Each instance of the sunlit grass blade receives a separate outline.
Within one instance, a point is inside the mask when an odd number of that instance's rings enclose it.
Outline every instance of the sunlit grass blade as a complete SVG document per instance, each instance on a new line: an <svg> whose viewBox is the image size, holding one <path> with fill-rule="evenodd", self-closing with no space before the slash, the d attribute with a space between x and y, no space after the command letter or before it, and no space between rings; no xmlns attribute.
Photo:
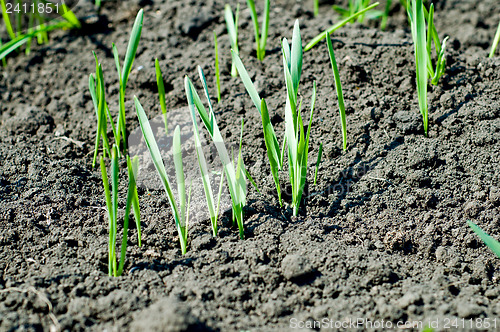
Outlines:
<svg viewBox="0 0 500 332"><path fill-rule="evenodd" d="M185 86L186 94L194 126L196 122L196 109L201 118L214 143L225 172L232 203L233 214L236 218L239 230L240 238L244 239L243 208L246 204L246 192L247 194L246 181L235 170L234 164L229 155L218 127L212 110L210 105L210 114L209 116L201 101L197 92L189 78L185 76ZM206 82L201 67L197 67L199 72L209 104L210 100L206 86Z"/></svg>
<svg viewBox="0 0 500 332"><path fill-rule="evenodd" d="M185 222L181 220L181 215L174 197L164 164L155 138L147 117L142 106L136 96L134 96L135 105L142 133L156 169L164 187L172 212L178 232L182 255L186 253L187 247L185 229L183 226Z"/></svg>
<svg viewBox="0 0 500 332"><path fill-rule="evenodd" d="M233 50L239 55L238 40L238 30L239 8L239 4L237 5L236 14L234 17L233 13L229 4L226 4L225 7L224 15L226 23L227 30L229 37L232 51ZM233 62L231 68L231 74L234 78L238 75L237 70Z"/></svg>
<svg viewBox="0 0 500 332"><path fill-rule="evenodd" d="M317 177L320 163L321 163L323 148L323 143L320 143L320 145L317 158L315 169L314 181L314 185L316 185L317 181Z"/></svg>
<svg viewBox="0 0 500 332"><path fill-rule="evenodd" d="M47 32L58 29L71 28L71 26L66 22L59 22L51 25L47 25L43 27L40 26L32 32L24 35L20 35L8 42L4 44L0 48L0 59L2 59L26 43L32 38L38 34L42 32Z"/></svg>
<svg viewBox="0 0 500 332"><path fill-rule="evenodd" d="M250 78L248 73L237 53L232 52L233 61L236 65L239 74L247 91L255 105L261 116L263 130L267 153L272 175L276 186L279 202L282 206L281 191L279 181L278 172L281 168L282 163L280 149L274 129L271 123L266 103L264 99L261 99L253 83Z"/></svg>
<svg viewBox="0 0 500 332"><path fill-rule="evenodd" d="M424 130L425 135L428 136L428 114L427 91L428 73L429 75L428 66L428 56L426 38L425 21L422 0L412 0L412 3L408 10L408 14L410 18L412 35L414 42L416 69L417 92L419 108L423 118Z"/></svg>
<svg viewBox="0 0 500 332"><path fill-rule="evenodd" d="M214 39L215 59L215 73L216 81L217 95L218 103L222 102L221 101L221 96L220 77L219 58L218 46L217 37L215 30L214 31Z"/></svg>
<svg viewBox="0 0 500 332"><path fill-rule="evenodd" d="M335 31L349 23L354 19L368 11L378 6L380 2L377 2L356 13L347 18L340 22L332 26L314 38L305 46L304 51L307 51L314 47L314 46L326 37L325 33L327 32L330 34Z"/></svg>
<svg viewBox="0 0 500 332"><path fill-rule="evenodd" d="M385 30L386 28L389 15L392 2L392 0L387 0L386 3L386 5L383 13L381 22L380 27L381 30Z"/></svg>
<svg viewBox="0 0 500 332"><path fill-rule="evenodd" d="M265 49L267 42L269 23L269 18L270 2L269 0L265 0L264 16L263 17L262 28L260 31L259 26L258 19L254 0L247 0L247 4L250 10L252 21L253 21L255 37L257 58L261 61L263 61L265 56Z"/></svg>
<svg viewBox="0 0 500 332"><path fill-rule="evenodd" d="M489 54L489 58L492 58L494 55L496 51L498 45L500 41L500 21L496 31L491 47L490 53Z"/></svg>
<svg viewBox="0 0 500 332"><path fill-rule="evenodd" d="M172 150L177 186L179 200L181 227L183 230L182 234L184 237L183 241L187 244L187 229L186 206L186 200L185 179L182 158L180 127L177 125L174 131Z"/></svg>
<svg viewBox="0 0 500 332"><path fill-rule="evenodd" d="M163 117L165 128L165 133L168 134L168 128L167 113L166 104L165 93L164 82L159 62L157 58L155 60L155 68L159 99L161 111L163 115Z"/></svg>
<svg viewBox="0 0 500 332"><path fill-rule="evenodd" d="M346 117L343 93L341 85L340 76L334 52L331 40L328 31L326 34L327 46L331 62L332 69L334 77L335 82L335 86L338 98L338 103L341 123L341 127L343 140L343 150L346 151L347 149L347 132Z"/></svg>
<svg viewBox="0 0 500 332"><path fill-rule="evenodd" d="M319 15L319 0L313 0L313 12L315 17Z"/></svg>
<svg viewBox="0 0 500 332"><path fill-rule="evenodd" d="M108 178L106 165L102 156L100 159L100 165L103 184L105 195L106 204L108 216L109 228L109 232L108 255L108 275L111 276L113 275L112 262L111 249L111 245L112 233L111 235L112 228L111 226L113 222L114 218L113 207L112 205L111 194L109 186L109 182Z"/></svg>
<svg viewBox="0 0 500 332"><path fill-rule="evenodd" d="M499 242L492 237L486 233L479 227L475 224L472 221L468 220L467 223L480 238L500 259L500 242Z"/></svg>
<svg viewBox="0 0 500 332"><path fill-rule="evenodd" d="M17 38L16 34L14 31L6 5L6 4L5 0L0 0L0 4L2 12L2 17L8 34L12 41L13 40Z"/></svg>
<svg viewBox="0 0 500 332"><path fill-rule="evenodd" d="M143 13L143 9L140 9L137 15L131 32L129 41L121 74L119 77L119 83L120 87L119 92L120 93L119 100L119 110L117 130L118 132L118 140L116 143L118 146L123 145L123 151L127 151L127 140L125 118L126 118L125 105L125 93L128 80L132 67L137 51L142 31L144 14ZM119 61L117 67L119 69ZM123 137L123 144L121 140Z"/></svg>
<svg viewBox="0 0 500 332"><path fill-rule="evenodd" d="M274 180L278 196L278 200L281 206L283 205L282 201L281 190L279 179L278 171L280 170L281 161L280 160L280 148L272 125L270 119L266 102L262 98L261 105L261 116L263 128L265 142L267 153L272 175Z"/></svg>
<svg viewBox="0 0 500 332"><path fill-rule="evenodd" d="M127 166L128 172L129 182L125 212L123 225L123 229L120 258L117 271L115 276L120 276L123 272L126 254L128 235L128 231L130 215L131 209L133 208L136 192L136 186L135 177L134 173L137 172L138 164L138 159L137 155L132 161L128 155L127 158ZM134 215L138 229L139 245L140 247L140 215L134 208Z"/></svg>

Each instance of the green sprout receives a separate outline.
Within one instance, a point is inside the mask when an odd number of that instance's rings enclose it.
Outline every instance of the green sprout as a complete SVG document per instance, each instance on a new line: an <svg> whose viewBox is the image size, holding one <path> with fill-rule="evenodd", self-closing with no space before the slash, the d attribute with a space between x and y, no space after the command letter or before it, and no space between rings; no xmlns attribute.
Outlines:
<svg viewBox="0 0 500 332"><path fill-rule="evenodd" d="M10 41L0 46L0 58L5 65L5 57L22 46L26 44L25 54L29 55L31 48L31 39L36 38L39 44L48 43L48 32L60 29L77 29L82 26L74 13L63 3L57 5L60 6L57 11L61 13L61 19L57 19L47 25L45 18L36 12L27 13L28 17L28 28L26 33L22 33L23 18L20 11L16 16L13 24L8 12L5 0L0 0L0 7L2 11L2 18L6 28ZM54 4L46 3L46 8L51 8L55 11Z"/></svg>
<svg viewBox="0 0 500 332"><path fill-rule="evenodd" d="M347 149L347 133L346 116L344 102L343 94L341 85L340 76L338 69L336 60L332 44L329 33L327 31L326 34L327 46L331 62L332 69L334 77L336 90L338 98L338 103L340 115L342 135L343 139L343 150L346 151Z"/></svg>
<svg viewBox="0 0 500 332"><path fill-rule="evenodd" d="M164 188L171 208L175 223L179 236L181 251L183 255L187 252L187 243L190 194L186 208L186 200L185 179L182 160L182 155L180 139L180 129L177 125L174 132L172 149L177 182L179 205L175 200L171 185L155 138L147 117L143 108L137 97L134 96L135 107L143 135L154 164Z"/></svg>
<svg viewBox="0 0 500 332"><path fill-rule="evenodd" d="M208 167L201 143L198 125L197 121L193 121L193 128L197 157L206 199L212 226L213 236L217 236L218 230L218 221L221 198L223 186L224 172L221 172L221 176L218 195L217 204L213 201L213 193L210 180ZM186 86L186 93L189 106L192 112L194 107L194 102L192 94L188 89L190 89L189 83ZM209 98L209 107L211 114L213 112L211 103Z"/></svg>
<svg viewBox="0 0 500 332"><path fill-rule="evenodd" d="M218 103L222 102L221 101L221 97L220 78L219 59L218 47L217 36L216 32L214 30L214 39L215 59L215 71L216 81L217 93Z"/></svg>
<svg viewBox="0 0 500 332"><path fill-rule="evenodd" d="M353 23L355 19L351 17L357 13L365 10L369 6L370 0L348 0L348 9L333 4L332 8L343 17L350 18L350 22ZM387 0L386 5L384 10L369 10L357 16L357 20L359 23L363 23L366 17L371 20L377 19L381 19L381 23L380 26L382 30L385 30L389 14L391 3L392 5L392 0Z"/></svg>
<svg viewBox="0 0 500 332"><path fill-rule="evenodd" d="M257 57L260 61L263 61L265 56L265 49L267 41L269 24L269 20L270 0L265 0L265 4L264 15L262 25L262 29L260 37L259 34L259 28L258 19L256 11L255 4L254 0L247 0L247 4L250 9L250 11L254 27L256 47L256 51Z"/></svg>
<svg viewBox="0 0 500 332"><path fill-rule="evenodd" d="M226 4L225 7L224 15L226 23L227 30L229 37L232 51L233 49L239 55L238 40L238 31L239 9L239 3L237 6L236 11L236 15L234 16L231 8L229 4ZM236 67L235 67L234 62L231 67L231 74L234 78L238 75Z"/></svg>
<svg viewBox="0 0 500 332"><path fill-rule="evenodd" d="M163 78L159 62L157 58L155 60L155 70L157 83L159 99L160 106L163 117L165 128L165 132L168 136L168 130L167 111L166 106L165 91Z"/></svg>
<svg viewBox="0 0 500 332"><path fill-rule="evenodd" d="M326 30L315 37L305 46L304 51L307 51L314 47L317 44L326 37L326 31L330 34L335 31L346 25L356 18L379 5L379 2L376 2L360 11L346 18L342 21L330 27Z"/></svg>
<svg viewBox="0 0 500 332"><path fill-rule="evenodd" d="M108 121L111 123L113 133L116 143L117 141L117 134L105 97L105 86L102 68L95 53L93 52L96 64L96 71L94 75L90 74L89 77L89 89L93 103L94 109L96 114L97 124L95 144L93 159L93 166L94 168L97 160L100 142L102 137L104 149L104 156L106 156L106 152L111 157L111 146L107 135Z"/></svg>
<svg viewBox="0 0 500 332"><path fill-rule="evenodd" d="M492 58L494 55L496 51L496 49L500 41L500 22L499 24L496 31L489 55L489 58Z"/></svg>
<svg viewBox="0 0 500 332"><path fill-rule="evenodd" d="M471 221L470 220L466 222L468 223L468 224L472 229L487 246L500 258L500 243L492 237L486 233L479 227Z"/></svg>
<svg viewBox="0 0 500 332"><path fill-rule="evenodd" d="M348 8L346 9L337 5L333 5L332 8L343 17L350 17L359 12L367 8L370 2L370 0L349 0L348 3ZM357 21L360 23L364 22L365 15L369 13L363 13L357 17ZM351 23L353 23L355 19L351 19Z"/></svg>
<svg viewBox="0 0 500 332"><path fill-rule="evenodd" d="M245 87L262 118L263 130L269 163L278 194L278 199L282 205L281 192L278 173L283 167L285 145L288 147L287 151L289 167L289 177L292 188L292 201L293 215L297 216L306 182L309 141L316 96L316 82L313 83L313 88L308 129L306 134L301 113L301 103L298 99L298 91L302 68L302 62L303 52L298 19L294 26L291 49L286 37L282 42L283 61L287 94L285 113L285 137L281 153L275 132L270 120L267 105L264 99L260 97L245 68L238 55L234 52L232 53L233 61L237 67Z"/></svg>
<svg viewBox="0 0 500 332"><path fill-rule="evenodd" d="M428 113L427 90L428 77L429 73L427 68L428 60L427 44L425 26L425 21L422 0L412 0L412 3L408 10L408 14L410 18L412 34L414 42L416 67L417 89L419 108L422 115L423 116L424 130L426 137L428 133Z"/></svg>
<svg viewBox="0 0 500 332"><path fill-rule="evenodd" d="M445 52L447 37L445 37L441 44L433 22L434 8L432 3L428 12L425 9L421 0L413 0L409 6L407 11L411 26L412 36L414 42L416 66L417 87L417 91L420 111L423 117L424 128L424 132L427 137L428 133L428 114L427 87L429 76L433 85L437 85L440 78L444 73L446 61L445 56ZM432 63L432 43L438 55L434 67ZM426 19L428 24L426 32Z"/></svg>
<svg viewBox="0 0 500 332"><path fill-rule="evenodd" d="M319 15L319 0L313 0L313 12L315 17Z"/></svg>
<svg viewBox="0 0 500 332"><path fill-rule="evenodd" d="M185 76L185 89L194 127L197 128L196 117L197 112L214 143L224 170L228 185L232 203L233 221L237 222L240 238L244 239L243 209L246 204L246 196L247 192L246 179L247 173L243 163L241 147L241 136L236 167L230 157L217 124L210 100L205 76L200 66L198 66L198 71L209 106L209 111L208 113L189 77Z"/></svg>
<svg viewBox="0 0 500 332"><path fill-rule="evenodd" d="M119 79L119 112L117 124L117 137L116 144L120 147L122 142L121 140L123 137L123 151L127 151L126 132L126 125L125 120L126 116L125 107L125 93L128 80L136 54L141 35L142 30L144 13L142 8L137 15L132 29L122 70L120 67L120 62L117 48L115 44L112 45L115 63Z"/></svg>
<svg viewBox="0 0 500 332"><path fill-rule="evenodd" d="M123 229L120 258L117 264L116 246L117 238L118 210L118 193L119 177L118 152L117 147L113 145L111 157L111 180L112 188L110 191L108 176L108 172L103 157L100 158L100 164L109 222L108 270L109 276L119 277L123 272L126 253L129 221L131 209L133 210L138 232L138 245L141 246L140 215L137 189L135 179L135 175L138 169L138 159L136 156L132 161L127 155L127 165L129 181L124 219L123 222Z"/></svg>

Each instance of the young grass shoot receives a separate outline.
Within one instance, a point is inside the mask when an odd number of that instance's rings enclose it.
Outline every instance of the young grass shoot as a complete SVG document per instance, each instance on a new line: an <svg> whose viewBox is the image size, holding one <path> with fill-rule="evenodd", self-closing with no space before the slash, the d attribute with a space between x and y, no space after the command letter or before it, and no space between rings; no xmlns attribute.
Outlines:
<svg viewBox="0 0 500 332"><path fill-rule="evenodd" d="M496 51L498 45L500 41L500 22L499 22L492 44L491 49L489 54L489 58L493 58L494 55Z"/></svg>
<svg viewBox="0 0 500 332"><path fill-rule="evenodd" d="M468 224L472 229L487 246L500 258L500 243L492 237L485 232L479 227L471 221L469 219L467 222Z"/></svg>
<svg viewBox="0 0 500 332"><path fill-rule="evenodd" d="M259 27L257 14L254 0L247 0L247 4L250 9L250 11L254 27L256 47L256 51L257 57L260 61L263 61L265 56L265 49L267 41L269 24L269 20L270 0L265 0L265 5L262 25L261 32L261 36L259 33Z"/></svg>
<svg viewBox="0 0 500 332"><path fill-rule="evenodd" d="M127 198L123 223L123 230L119 260L116 251L118 215L118 196L119 174L118 151L116 146L113 145L111 155L111 190L109 185L108 172L102 155L100 161L101 172L105 194L109 225L108 265L108 272L109 276L119 277L123 272L125 260L127 244L129 221L131 210L133 210L138 232L138 245L141 246L140 215L137 190L136 185L135 178L138 168L138 159L137 157L132 160L127 156L127 165L129 181L127 194Z"/></svg>
<svg viewBox="0 0 500 332"><path fill-rule="evenodd" d="M428 79L431 78L431 84L436 85L441 77L444 73L446 63L445 52L447 37L441 43L434 25L434 7L431 3L428 13L423 5L422 0L412 0L411 3L407 8L408 17L409 17L414 44L416 65L417 91L420 111L423 117L424 128L424 132L427 137L428 133L428 114L427 89ZM434 66L432 62L432 43L438 55ZM427 21L427 31L426 28L426 19Z"/></svg>
<svg viewBox="0 0 500 332"><path fill-rule="evenodd" d="M125 118L126 118L125 103L125 93L128 80L136 54L141 35L143 23L143 9L140 9L137 15L132 29L122 70L120 67L120 62L117 48L115 44L112 46L115 63L119 79L119 112L117 126L117 138L116 143L118 147L122 147L122 151L126 153L127 147L127 138Z"/></svg>
<svg viewBox="0 0 500 332"><path fill-rule="evenodd" d="M219 57L217 35L215 31L214 32L214 40L215 60L215 72L216 82L217 94L218 102L220 105L221 100L221 96L220 79Z"/></svg>
<svg viewBox="0 0 500 332"><path fill-rule="evenodd" d="M207 87L205 76L201 68L198 65L198 71L209 107L208 113L189 77L185 76L185 90L191 114L196 138L199 133L196 120L197 118L196 113L200 117L216 148L225 173L232 202L233 222L236 221L239 231L240 238L244 240L243 208L246 204L246 196L247 192L245 167L243 163L241 149L241 137L236 167L230 157L216 121ZM207 201L212 197L209 190L205 189ZM205 178L206 170L199 169ZM213 208L213 204L209 203L209 209ZM219 191L219 201L220 199L220 189ZM215 217L218 217L216 212ZM211 214L212 224L213 219Z"/></svg>
<svg viewBox="0 0 500 332"><path fill-rule="evenodd" d="M155 138L149 122L144 110L138 99L134 95L134 100L139 123L147 146L158 174L165 190L167 196L178 233L181 249L183 256L187 251L187 243L190 194L186 204L186 200L185 179L182 160L182 155L180 137L180 130L177 125L174 132L172 149L177 182L178 196L178 203L176 202L173 191Z"/></svg>
<svg viewBox="0 0 500 332"><path fill-rule="evenodd" d="M332 44L329 33L327 31L326 34L327 46L328 50L335 82L335 86L338 98L339 113L340 113L341 128L343 140L343 150L346 151L347 149L347 132L346 117L344 101L339 72Z"/></svg>
<svg viewBox="0 0 500 332"><path fill-rule="evenodd" d="M307 51L314 47L317 44L326 37L326 31L330 34L351 22L355 19L361 15L362 15L368 11L371 10L379 5L379 2L376 2L360 11L357 12L350 16L346 18L342 21L332 26L312 39L309 43L305 46L304 51Z"/></svg>
<svg viewBox="0 0 500 332"><path fill-rule="evenodd" d="M75 15L64 3L58 4L47 2L39 3L43 5L43 12L48 13L60 13L59 18L51 20L48 24L49 19L38 12L38 10L22 12L26 10L20 1L13 3L0 0L0 8L2 12L2 19L4 23L6 32L11 40L0 47L0 59L4 59L8 55L22 46L26 43L25 53L28 55L31 49L31 40L35 37L39 44L49 43L48 32L59 29L77 29L81 27L79 20ZM14 14L12 20L10 14Z"/></svg>
<svg viewBox="0 0 500 332"><path fill-rule="evenodd" d="M165 93L164 82L159 62L157 58L155 60L155 70L158 90L159 100L161 111L163 115L164 124L165 128L165 134L168 135L168 128L167 113L166 104Z"/></svg>
<svg viewBox="0 0 500 332"><path fill-rule="evenodd" d="M226 4L225 7L224 15L226 23L227 30L229 37L232 51L233 49L239 55L238 40L238 31L239 9L239 4L237 5L236 12L234 16L231 8L229 4ZM231 68L231 74L234 78L238 75L237 70L233 62Z"/></svg>
<svg viewBox="0 0 500 332"><path fill-rule="evenodd" d="M238 55L233 51L233 62L237 65L240 76L254 104L261 115L265 142L270 166L280 202L281 204L281 192L278 175L278 171L283 167L283 153L286 145L289 167L289 177L292 189L292 203L293 215L297 216L306 182L309 141L316 96L316 85L314 81L313 87L308 129L305 133L301 112L302 101L298 99L298 89L301 76L303 51L298 19L294 26L291 48L285 37L282 42L282 47L284 71L287 93L285 111L285 137L281 154L274 129L270 121L268 109L265 100L261 99L245 68Z"/></svg>

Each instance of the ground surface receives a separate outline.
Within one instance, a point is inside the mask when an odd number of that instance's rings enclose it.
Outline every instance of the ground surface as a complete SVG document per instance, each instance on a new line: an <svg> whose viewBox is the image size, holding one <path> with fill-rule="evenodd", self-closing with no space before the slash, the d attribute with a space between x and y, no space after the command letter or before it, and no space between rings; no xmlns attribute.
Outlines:
<svg viewBox="0 0 500 332"><path fill-rule="evenodd" d="M0 331L29 330L158 331L160 325L167 331L222 330L289 330L291 321L331 319L337 321L361 318L374 321L425 321L440 319L440 329L451 318L500 318L499 261L468 228L466 220L471 219L496 238L500 238L500 99L500 58L486 59L500 13L497 0L480 1L449 0L437 2L436 23L440 35L450 34L447 71L437 87L430 88L430 137L423 137L415 90L413 47L403 12L395 6L387 32L380 32L375 24L347 26L332 36L340 70L348 114L348 151L342 152L337 103L327 50L323 42L305 55L300 92L308 109L313 80L317 81L318 95L312 129L310 165L314 165L320 141L325 145L317 186L309 185L299 218L291 218L289 208L279 209L265 154L260 119L239 78L229 76L229 43L222 16L224 1L161 1L134 1L105 5L102 18L79 33L55 32L49 45L40 47L31 56L11 58L0 74ZM110 46L115 41L123 58L134 15L141 6L145 8L144 32L128 86L127 121L130 131L138 126L131 98L137 94L150 117L158 115L153 60L159 57L167 87L169 110L186 106L182 77L187 74L195 80L197 64L205 69L213 96L213 29L218 33L221 52L222 103L216 106L218 123L228 140L238 140L241 117L245 119L243 152L246 164L261 188L261 194L250 188L246 213L246 240L239 240L236 230L228 226L228 214L222 219L220 236L212 239L209 221L192 225L188 254L181 256L174 225L163 190L140 188L143 229L143 248L137 248L136 232L132 228L124 277L107 277L107 223L100 173L90 165L96 123L88 88L88 76L95 68L91 51L95 49L104 66L110 109L117 111L117 81ZM325 2L317 19L312 16L310 2L272 1L270 36L264 63L255 60L252 24L246 5L242 3L240 34L241 55L262 96L266 98L278 133L283 126L285 93L279 39L291 36L294 19L299 18L304 42L339 19ZM91 4L81 2L76 11L81 17L92 14Z"/></svg>

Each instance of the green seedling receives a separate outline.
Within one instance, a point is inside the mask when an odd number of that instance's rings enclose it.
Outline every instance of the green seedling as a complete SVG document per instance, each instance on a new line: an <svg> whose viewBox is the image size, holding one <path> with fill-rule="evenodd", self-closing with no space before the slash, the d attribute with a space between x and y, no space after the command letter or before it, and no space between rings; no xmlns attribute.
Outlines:
<svg viewBox="0 0 500 332"><path fill-rule="evenodd" d="M500 41L500 22L499 24L496 31L494 38L489 55L489 58L492 58L494 55L496 51L496 49Z"/></svg>
<svg viewBox="0 0 500 332"><path fill-rule="evenodd" d="M224 170L221 174L217 203L214 202L212 189L209 175L210 175L204 153L202 148L201 143L198 125L197 121L193 121L193 130L198 163L201 175L210 218L212 226L213 236L217 236L218 230L218 221L221 198L223 186L224 174ZM188 103L192 114L195 103L194 102L193 96L190 90L190 85L186 83L186 94L188 99ZM209 101L209 108L211 113L213 112L210 100Z"/></svg>
<svg viewBox="0 0 500 332"><path fill-rule="evenodd" d="M118 217L118 193L119 177L118 154L117 147L113 145L111 157L111 191L109 185L108 174L103 156L100 159L100 164L103 183L105 194L109 225L108 267L109 276L119 277L123 272L126 253L129 221L131 210L133 210L138 232L139 241L138 245L141 246L140 219L140 215L135 177L138 169L138 161L137 157L132 160L127 156L127 165L129 181L125 214L123 222L123 231L119 261L116 252L117 231Z"/></svg>
<svg viewBox="0 0 500 332"><path fill-rule="evenodd" d="M349 0L348 3L348 7L347 9L337 5L332 6L333 10L340 14L342 17L346 17L347 18L352 16L358 12L362 11L368 7L369 5L370 0ZM364 22L365 17L369 12L361 14L357 17L357 21L360 23ZM351 19L350 23L354 23L355 19Z"/></svg>
<svg viewBox="0 0 500 332"><path fill-rule="evenodd" d="M313 12L315 17L319 15L319 0L313 0Z"/></svg>
<svg viewBox="0 0 500 332"><path fill-rule="evenodd" d="M257 57L260 61L263 61L265 56L265 49L267 41L269 24L269 20L270 0L265 0L264 15L262 25L261 36L259 33L259 27L255 4L254 0L247 0L247 4L250 9L250 11L254 27L256 47L256 51Z"/></svg>
<svg viewBox="0 0 500 332"><path fill-rule="evenodd" d="M215 59L215 71L216 81L217 93L218 103L222 102L221 101L221 97L220 78L219 59L218 47L217 36L215 30L214 33L214 39Z"/></svg>
<svg viewBox="0 0 500 332"><path fill-rule="evenodd" d="M466 222L468 223L468 224L472 229L487 246L500 258L500 243L496 240L486 233L479 227L471 221L470 220Z"/></svg>
<svg viewBox="0 0 500 332"><path fill-rule="evenodd" d="M165 127L165 132L168 136L168 130L167 111L166 106L165 91L163 78L159 62L157 58L155 60L155 68L157 84L158 89L159 101L162 114L163 114L163 118Z"/></svg>
<svg viewBox="0 0 500 332"><path fill-rule="evenodd" d="M411 26L412 36L414 42L416 66L417 87L417 91L420 111L423 117L424 128L424 132L427 137L428 133L428 114L427 91L427 87L429 76L433 85L437 85L440 78L444 73L446 61L445 56L445 52L447 37L445 37L441 44L433 22L434 10L433 3L427 13L421 0L412 0L411 5L408 5L408 11L407 11ZM432 62L432 43L438 55L434 66ZM426 31L426 19L428 24Z"/></svg>
<svg viewBox="0 0 500 332"><path fill-rule="evenodd" d="M97 160L100 142L102 138L104 149L104 157L106 157L106 153L111 157L111 150L107 130L107 124L109 120L113 128L113 133L116 138L116 131L106 102L105 93L105 86L102 68L95 53L94 54L96 65L96 71L94 75L89 75L89 89L93 103L94 109L96 114L97 124L95 144L93 159L93 166L94 168Z"/></svg>
<svg viewBox="0 0 500 332"><path fill-rule="evenodd" d="M302 68L302 62L303 52L298 19L294 26L291 49L286 37L282 42L282 46L284 70L287 93L285 112L285 137L281 154L274 129L270 121L268 109L265 100L261 99L241 60L235 52L232 53L233 61L237 65L240 76L254 104L261 115L264 135L268 158L280 202L281 204L281 192L278 175L278 171L282 169L284 156L285 144L287 148L287 152L289 167L289 177L292 188L292 201L293 215L297 216L306 181L309 140L316 95L316 85L314 81L311 104L311 108L307 133L305 132L301 112L301 103L298 99L298 91Z"/></svg>
<svg viewBox="0 0 500 332"><path fill-rule="evenodd" d="M119 111L117 123L117 138L116 142L117 146L122 147L125 153L127 149L127 144L126 140L127 138L125 118L126 118L125 103L125 93L128 80L136 54L141 35L143 23L143 9L140 9L137 15L132 29L122 70L120 67L120 62L117 48L114 43L112 47L117 71L119 79Z"/></svg>
<svg viewBox="0 0 500 332"><path fill-rule="evenodd" d="M226 23L227 30L229 37L232 51L233 49L239 55L238 40L238 31L239 9L239 3L237 6L236 11L236 15L234 16L229 4L226 4L225 7L224 15ZM234 78L238 75L237 70L233 62L231 68L231 74Z"/></svg>
<svg viewBox="0 0 500 332"><path fill-rule="evenodd" d="M185 76L185 89L194 127L197 127L196 119L197 119L196 113L200 117L216 148L225 173L225 177L227 181L232 203L233 219L237 223L239 231L240 238L244 239L243 209L246 204L246 195L247 193L246 178L247 173L244 167L241 150L241 137L236 167L230 157L217 124L210 99L206 82L205 76L201 68L198 65L198 71L209 107L208 113L189 77Z"/></svg>
<svg viewBox="0 0 500 332"><path fill-rule="evenodd" d="M184 256L187 250L187 243L189 212L189 204L190 198L188 198L187 208L186 201L185 180L183 168L180 138L180 130L178 126L174 129L173 145L172 149L177 183L179 203L176 202L172 189L157 143L145 112L139 100L134 96L135 107L143 135L154 164L164 188L169 202L179 236L181 252Z"/></svg>
<svg viewBox="0 0 500 332"><path fill-rule="evenodd" d="M341 126L343 141L343 150L346 151L347 149L347 133L346 116L344 102L343 94L341 85L340 76L338 69L336 60L332 44L329 33L327 31L326 34L327 46L331 62L332 69L334 77L336 90L338 98L338 103L340 116Z"/></svg>
<svg viewBox="0 0 500 332"><path fill-rule="evenodd" d="M409 7L408 14L410 18L412 35L414 42L416 69L417 91L419 108L423 118L424 128L424 132L427 137L428 130L428 114L427 91L428 76L429 72L427 68L428 63L427 40L426 41L425 21L422 0L412 0L411 6Z"/></svg>
<svg viewBox="0 0 500 332"><path fill-rule="evenodd" d="M58 29L77 29L81 27L80 22L74 14L64 3L60 4L53 4L49 2L39 2L44 5L44 11L59 12L62 19L54 19L51 24L46 23L46 19L36 10L23 13L24 9L22 2L18 1L13 4L8 3L4 0L0 0L0 7L2 11L2 18L10 41L0 47L0 59L4 59L9 54L26 44L26 54L29 54L31 49L31 39L36 38L39 44L48 43L48 32ZM27 21L28 24L26 33L23 33L23 24ZM12 22L9 12L15 12L14 20ZM38 2L36 1L32 4L38 6ZM13 5L9 9L7 5ZM23 17L27 15L27 20ZM35 23L38 26L35 28Z"/></svg>
<svg viewBox="0 0 500 332"><path fill-rule="evenodd" d="M315 37L305 46L304 51L307 51L314 47L314 46L326 37L326 31L330 34L335 31L346 25L361 15L362 15L368 11L371 10L379 5L379 2L377 2L356 13L346 18L342 21L332 26L320 34Z"/></svg>

